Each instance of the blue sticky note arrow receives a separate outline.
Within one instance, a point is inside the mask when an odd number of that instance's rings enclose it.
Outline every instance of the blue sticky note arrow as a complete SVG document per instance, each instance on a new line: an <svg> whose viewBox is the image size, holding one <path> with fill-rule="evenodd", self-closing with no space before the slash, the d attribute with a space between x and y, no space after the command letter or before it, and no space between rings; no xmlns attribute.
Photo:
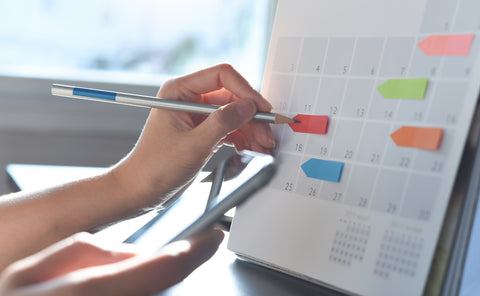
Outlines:
<svg viewBox="0 0 480 296"><path fill-rule="evenodd" d="M335 182L340 182L341 177L343 169L344 163L340 162L324 160L312 158L307 161L301 165L302 170L303 170L307 177L328 181Z"/></svg>

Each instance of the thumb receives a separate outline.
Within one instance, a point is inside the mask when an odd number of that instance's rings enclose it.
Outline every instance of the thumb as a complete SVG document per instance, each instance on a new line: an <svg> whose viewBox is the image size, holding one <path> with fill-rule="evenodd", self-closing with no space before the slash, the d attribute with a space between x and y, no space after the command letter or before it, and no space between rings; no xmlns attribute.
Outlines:
<svg viewBox="0 0 480 296"><path fill-rule="evenodd" d="M198 126L195 130L197 137L202 140L202 144L208 145L209 148L213 147L228 134L234 130L238 129L251 120L251 119L255 114L257 110L255 103L251 100L242 100L240 101L236 101L221 107L213 113Z"/></svg>

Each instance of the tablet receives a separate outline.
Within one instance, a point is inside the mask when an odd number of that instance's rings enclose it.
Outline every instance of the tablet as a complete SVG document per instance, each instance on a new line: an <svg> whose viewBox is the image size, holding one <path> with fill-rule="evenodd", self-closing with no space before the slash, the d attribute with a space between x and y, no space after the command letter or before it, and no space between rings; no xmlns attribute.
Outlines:
<svg viewBox="0 0 480 296"><path fill-rule="evenodd" d="M168 243L186 238L211 227L223 217L225 213L249 197L256 191L266 185L272 177L276 168L274 158L269 155L244 150L229 157L220 163L213 172L205 178L195 181L178 199L165 209L149 223L140 229L124 242L138 244L146 252L154 252Z"/></svg>

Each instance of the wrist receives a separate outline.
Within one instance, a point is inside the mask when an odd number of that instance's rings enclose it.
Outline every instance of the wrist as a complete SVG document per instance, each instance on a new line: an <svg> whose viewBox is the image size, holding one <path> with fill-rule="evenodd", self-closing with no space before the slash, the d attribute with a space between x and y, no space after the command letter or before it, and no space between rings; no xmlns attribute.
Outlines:
<svg viewBox="0 0 480 296"><path fill-rule="evenodd" d="M151 207L153 202L148 201L150 195L142 178L139 173L135 177L133 172L139 172L137 170L124 160L123 160L111 168L107 174L107 177L111 179L113 184L116 197L115 198L117 202L134 212Z"/></svg>
<svg viewBox="0 0 480 296"><path fill-rule="evenodd" d="M133 158L131 154L111 168L108 174L112 181L116 189L118 200L134 211L144 211L156 207L164 201L169 198L169 194L162 188L165 187L148 172L145 165L139 164Z"/></svg>

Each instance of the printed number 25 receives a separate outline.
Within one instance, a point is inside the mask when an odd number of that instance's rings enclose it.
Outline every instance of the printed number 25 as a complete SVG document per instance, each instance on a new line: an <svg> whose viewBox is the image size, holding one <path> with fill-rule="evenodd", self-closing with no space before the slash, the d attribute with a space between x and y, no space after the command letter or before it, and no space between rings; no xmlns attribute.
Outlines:
<svg viewBox="0 0 480 296"><path fill-rule="evenodd" d="M293 183L291 182L286 182L285 185L284 190L287 191L292 191L293 189Z"/></svg>

